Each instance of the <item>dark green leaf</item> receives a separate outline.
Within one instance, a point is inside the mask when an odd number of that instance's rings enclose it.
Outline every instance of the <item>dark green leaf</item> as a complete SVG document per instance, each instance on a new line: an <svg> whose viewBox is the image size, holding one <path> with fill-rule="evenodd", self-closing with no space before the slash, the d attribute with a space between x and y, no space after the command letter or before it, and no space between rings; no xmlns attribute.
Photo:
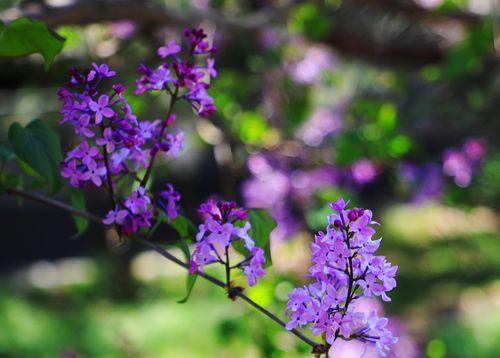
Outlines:
<svg viewBox="0 0 500 358"><path fill-rule="evenodd" d="M181 300L177 302L179 303L184 303L188 301L190 295L198 276L199 275L188 273L186 284L186 296ZM188 246L186 242L182 237L176 245L177 246L181 249L187 262L189 262L190 258L190 251Z"/></svg>
<svg viewBox="0 0 500 358"><path fill-rule="evenodd" d="M272 260L270 248L270 234L272 230L276 227L276 222L266 210L262 209L249 209L249 220L252 226L249 234L254 240L256 245L264 249L266 258L266 266L272 265Z"/></svg>
<svg viewBox="0 0 500 358"><path fill-rule="evenodd" d="M171 220L170 225L178 232L180 237L186 239L193 239L197 232L197 228L196 227L189 219L184 216L179 214L174 220Z"/></svg>
<svg viewBox="0 0 500 358"><path fill-rule="evenodd" d="M19 123L13 123L9 130L9 138L13 146L15 153L19 159L23 161L32 169L48 182L49 190L54 195L62 186L63 182L59 172L59 164L62 159L59 138L42 120L37 119L29 123L24 129Z"/></svg>
<svg viewBox="0 0 500 358"><path fill-rule="evenodd" d="M70 201L72 206L81 210L86 211L85 198L81 189L70 189L69 193L70 195ZM89 225L89 220L80 216L73 215L73 219L75 223L77 229L77 233L72 238L76 238L82 235L87 229Z"/></svg>
<svg viewBox="0 0 500 358"><path fill-rule="evenodd" d="M198 275L194 274L188 274L186 283L186 287L187 291L186 295L183 299L178 301L178 303L183 303L187 302L190 296L192 290L194 286L197 279Z"/></svg>
<svg viewBox="0 0 500 358"><path fill-rule="evenodd" d="M0 182L0 196L4 195L5 194L5 190L6 188L2 182Z"/></svg>
<svg viewBox="0 0 500 358"><path fill-rule="evenodd" d="M190 259L190 252L189 247L184 239L180 239L175 245L179 248L180 248L184 255L186 261L187 263Z"/></svg>
<svg viewBox="0 0 500 358"><path fill-rule="evenodd" d="M44 57L46 70L50 67L56 55L62 50L65 39L50 29L46 24L41 21L36 21L23 17L13 21L6 25L0 21L0 57L20 57L35 53L39 53Z"/></svg>

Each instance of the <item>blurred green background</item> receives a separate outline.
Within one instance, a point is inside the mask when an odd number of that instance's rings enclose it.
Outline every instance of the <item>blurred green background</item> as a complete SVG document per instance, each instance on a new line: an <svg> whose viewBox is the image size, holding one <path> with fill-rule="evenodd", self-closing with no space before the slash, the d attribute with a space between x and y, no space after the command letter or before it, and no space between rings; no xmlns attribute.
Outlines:
<svg viewBox="0 0 500 358"><path fill-rule="evenodd" d="M133 95L138 63L157 64L156 48L188 26L204 25L217 45L217 77L211 89L218 111L211 119L197 119L189 108L180 106L177 125L186 132L186 149L179 159L158 166L152 186L160 187L166 178L180 190L185 214L199 223L195 208L212 193L250 207L268 208L279 224L272 236L273 264L265 278L247 292L255 301L282 317L288 291L305 282L309 261L308 241L325 225L327 202L343 195L356 205L373 209L383 239L381 250L399 269L397 286L384 308L401 340L391 353L393 357L500 357L500 153L498 145L500 130L500 64L498 2L483 0L294 1L172 0L168 1L6 0L0 2L0 19L8 21L24 15L43 20L66 39L63 50L47 72L39 55L14 60L0 59L0 141L5 141L9 124L41 118L60 134L64 151L75 141L69 127L57 125L61 118L56 93L59 86L66 84L68 68L104 62L119 72L120 79L127 87L126 95L139 118L160 118L168 105L167 96ZM0 200L1 249L0 272L0 357L308 357L310 348L242 302L228 300L223 290L199 279L188 303L177 303L185 294L185 271L132 243L115 248L96 225L77 238L70 216L53 209L3 196ZM14 163L2 164L2 175L17 184L37 191L37 183L18 172ZM105 214L107 199L93 190L85 190L88 211ZM208 272L223 277L215 267ZM67 191L57 197L68 201ZM159 233L160 240L172 233Z"/></svg>

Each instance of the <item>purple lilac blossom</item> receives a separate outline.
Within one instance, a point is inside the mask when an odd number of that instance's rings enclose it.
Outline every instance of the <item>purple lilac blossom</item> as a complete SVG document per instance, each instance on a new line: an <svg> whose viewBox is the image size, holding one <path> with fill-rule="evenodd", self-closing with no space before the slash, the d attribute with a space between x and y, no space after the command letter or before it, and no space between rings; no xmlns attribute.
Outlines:
<svg viewBox="0 0 500 358"><path fill-rule="evenodd" d="M76 134L82 137L81 142L68 152L61 165L61 174L73 187L83 187L89 185L97 187L105 187L108 193L113 193L117 180L126 175L131 175L136 181L143 182L136 177L138 171L151 165L153 157L160 151L165 155L176 158L184 148L184 136L182 132L172 133L168 130L177 117L172 113L164 120L139 121L132 111L131 107L123 95L125 88L121 83L110 83L117 74L106 65L94 63L91 68L80 71L71 68L69 83L58 91L59 98L62 103L62 123L69 122L73 125ZM209 86L204 78L217 76L212 55L215 51L214 46L210 47L202 28L184 31L189 56L208 55L207 66L201 66L180 58L182 48L175 40L171 40L157 51L164 61L155 72L142 65L141 70L142 76L138 81L138 93L147 90L166 90L176 99L183 98L196 108L201 116L206 116L214 111L213 99L206 92ZM108 225L118 225L122 233L129 235L136 233L141 227L149 227L157 206L161 207L171 220L177 216L177 207L180 195L167 183L167 190L160 192L158 200L151 200L155 196L149 193L141 185L128 199L111 198L117 202L116 207L108 213L103 222Z"/></svg>
<svg viewBox="0 0 500 358"><path fill-rule="evenodd" d="M126 235L131 235L137 232L142 227L150 227L151 223L150 221L153 215L152 201L144 187L139 186L137 190L132 193L129 197L124 200L123 204L118 204L114 210L109 211L103 222L105 225L115 225L120 228L122 233Z"/></svg>
<svg viewBox="0 0 500 358"><path fill-rule="evenodd" d="M375 309L369 312L357 311L355 303L361 297L380 297L385 301L391 301L387 293L396 287L395 277L398 267L390 264L384 256L375 255L381 241L372 239L375 232L372 226L377 223L372 220L371 210L356 208L346 209L348 203L341 198L329 205L336 212L328 215L328 225L325 232L320 231L310 245L313 265L309 268L309 274L315 281L311 284L294 289L290 294L285 313L290 319L285 327L290 330L298 326L308 325L313 334L325 336L326 343L333 346L337 339L354 340L375 346L380 355L384 355L389 351L391 346L397 342L397 338L387 329L388 319L379 315Z"/></svg>
<svg viewBox="0 0 500 358"><path fill-rule="evenodd" d="M176 191L172 185L167 183L167 189L159 193L159 197L158 202L159 206L162 208L169 219L175 219L178 215L178 203L180 200L180 194Z"/></svg>
<svg viewBox="0 0 500 358"><path fill-rule="evenodd" d="M182 57L183 51L182 46L174 39L170 40L166 45L159 48L157 53L161 57L163 62L155 69L150 68L143 64L139 66L140 77L136 82L137 87L136 94L140 94L149 91L166 91L178 98L186 100L197 112L202 117L207 117L216 110L213 99L207 92L210 86L210 79L216 77L217 73L214 67L215 62L213 55L216 51L215 47L209 44L206 33L201 29L185 29L184 34L186 45L185 52L186 56Z"/></svg>
<svg viewBox="0 0 500 358"><path fill-rule="evenodd" d="M163 152L168 155L177 155L182 145L182 135L175 136L164 131L165 145L162 140L158 138L161 129L172 122L159 120L151 121L138 121L136 116L132 112L130 106L123 96L124 88L121 84L114 84L109 94L102 94L101 89L108 80L116 76L116 72L110 70L108 66L104 64L98 65L94 63L92 68L79 72L74 69L70 71L70 83L59 90L59 97L63 104L62 112L63 116L61 123L69 122L73 124L76 134L86 138L72 150L68 152L66 158L61 164L61 174L70 181L71 186L82 187L91 182L96 187L102 186L103 180L107 173L105 166L104 152L108 153L110 160L109 175L116 176L125 173L127 168L131 168L136 171L146 166L153 147L160 146ZM170 148L175 149L174 153L170 153Z"/></svg>
<svg viewBox="0 0 500 358"><path fill-rule="evenodd" d="M251 287L255 284L257 279L262 277L266 274L263 266L266 260L264 256L264 250L256 245L254 241L249 235L249 231L251 228L251 223L247 220L248 214L245 209L237 207L236 203L225 201L216 201L211 199L200 206L199 212L204 219L204 223L199 226L199 231L196 237L195 249L190 260L190 273L202 272L205 266L217 262L224 264L228 263L229 257L228 250L234 242L241 241L248 254L241 262L234 266L242 270L247 277L248 283Z"/></svg>
<svg viewBox="0 0 500 358"><path fill-rule="evenodd" d="M443 170L444 174L453 177L456 184L460 187L465 187L469 186L472 180L473 176L486 152L486 146L483 140L474 138L471 138L465 142L461 150L453 149L448 149L443 156Z"/></svg>

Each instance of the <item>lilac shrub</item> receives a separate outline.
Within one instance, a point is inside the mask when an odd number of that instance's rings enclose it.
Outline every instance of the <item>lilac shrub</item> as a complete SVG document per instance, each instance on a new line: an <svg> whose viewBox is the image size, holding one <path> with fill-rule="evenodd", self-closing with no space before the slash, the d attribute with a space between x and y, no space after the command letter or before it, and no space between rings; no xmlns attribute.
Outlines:
<svg viewBox="0 0 500 358"><path fill-rule="evenodd" d="M262 277L266 274L263 266L266 260L264 254L264 250L256 245L254 241L249 235L249 231L251 228L251 223L247 221L248 213L245 209L237 207L235 202L209 200L200 206L199 213L205 218L204 223L199 226L199 231L196 236L196 246L190 261L190 273L203 271L205 266L214 263L219 263L225 265L228 276L231 269L237 268L242 270L247 277L248 283L251 286L255 285L257 279ZM234 266L230 266L229 248L237 242L241 242L246 251L247 255L244 259ZM229 284L229 276L227 282Z"/></svg>
<svg viewBox="0 0 500 358"><path fill-rule="evenodd" d="M61 164L61 173L74 188L94 187L103 189L110 198L111 209L102 221L106 225L115 226L118 233L128 236L139 234L144 238L155 229L154 221L160 222L160 214L169 221L179 217L180 195L170 183L164 183L160 192L152 192L147 185L157 156L176 158L183 149L184 133L173 130L173 124L177 118L173 110L177 101L186 101L200 117L207 117L216 110L213 99L208 93L211 79L217 76L213 56L215 50L202 29L184 30L184 47L174 39L170 40L156 51L162 63L154 69L143 64L139 66L140 77L136 82L136 95L148 92L166 92L170 97L170 104L163 119L139 120L124 95L125 86L114 80L118 75L105 64L96 64L82 71L71 69L69 83L57 92L63 104L62 123L70 122L79 138L79 143L69 151ZM386 293L396 286L395 276L397 269L382 256L375 255L381 240L371 240L374 233L371 211L357 208L346 209L347 204L341 198L330 206L337 212L328 216L329 224L325 232L319 232L311 244L313 266L308 270L315 283L293 290L285 312L291 318L285 327L316 349L318 345L297 332L294 327L309 325L314 334L323 334L327 349L338 338L373 344L384 354L397 340L387 328L388 320L372 312L355 311L353 303L363 296L380 296L385 302L390 300ZM230 298L244 297L242 288L234 286L231 277L232 270L242 270L251 287L265 275L266 254L263 247L255 243L254 235L264 247L262 232L273 230L262 216L255 219L259 230L252 234L252 224L248 221L249 213L234 202L209 200L200 206L199 211L203 220L195 237L194 250L189 259L190 274L199 273L207 278L204 268L217 262L225 267L226 281L218 284L226 287ZM271 165L272 158L256 154L248 162L254 177L245 183L245 198L254 206L271 208L277 218L288 217L288 205L278 206L277 202L287 203L291 200L307 205L316 191L329 186L342 180L342 173L332 166L292 171L288 163ZM353 168L354 181L363 184L372 181L378 170L370 160L356 162ZM130 195L118 195L118 183L124 178L132 179ZM269 179L282 189L276 192L268 183ZM261 311L278 322L285 324L261 307ZM164 252L164 256L184 266L181 262ZM235 251L243 255L236 264Z"/></svg>
<svg viewBox="0 0 500 358"><path fill-rule="evenodd" d="M339 338L346 340L358 340L364 343L375 345L380 354L384 355L397 340L387 328L388 318L379 317L375 311L369 313L355 310L353 304L361 297L377 296L386 301L391 301L387 293L396 287L395 277L398 267L390 264L384 256L375 255L381 241L372 239L375 232L372 226L377 223L372 220L372 211L356 208L346 209L347 203L341 198L329 205L336 213L328 215L328 225L325 232L319 232L310 245L313 265L309 268L309 274L315 281L311 284L294 289L290 294L285 312L289 319L286 328L290 330L298 326L308 326L315 335L323 335L328 345L332 345Z"/></svg>

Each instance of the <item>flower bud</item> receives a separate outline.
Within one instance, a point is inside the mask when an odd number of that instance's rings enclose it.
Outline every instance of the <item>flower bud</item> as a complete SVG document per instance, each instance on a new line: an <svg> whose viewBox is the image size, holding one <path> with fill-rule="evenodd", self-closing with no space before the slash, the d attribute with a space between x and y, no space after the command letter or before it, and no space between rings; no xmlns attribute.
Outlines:
<svg viewBox="0 0 500 358"><path fill-rule="evenodd" d="M350 221L354 221L358 218L357 211L356 209L351 209L353 210L350 210L347 216Z"/></svg>

